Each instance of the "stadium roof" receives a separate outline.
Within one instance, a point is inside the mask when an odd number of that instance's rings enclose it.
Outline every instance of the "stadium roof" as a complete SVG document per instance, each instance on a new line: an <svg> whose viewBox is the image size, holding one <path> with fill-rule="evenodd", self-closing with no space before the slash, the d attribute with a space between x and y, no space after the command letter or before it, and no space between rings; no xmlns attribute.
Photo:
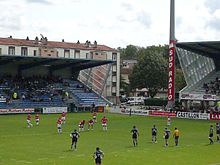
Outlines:
<svg viewBox="0 0 220 165"><path fill-rule="evenodd" d="M205 41L201 42L180 42L176 44L177 47L190 51L196 53L206 56L216 59L220 59L220 41Z"/></svg>
<svg viewBox="0 0 220 165"><path fill-rule="evenodd" d="M75 71L77 71L89 68L107 64L112 63L116 62L115 61L109 60L104 60L84 59L72 59L62 58L42 57L37 57L17 56L1 55L0 58L0 66L12 63L17 65L21 68L19 69L26 69L38 66L43 66L48 67L54 70L57 70L65 68L71 68Z"/></svg>

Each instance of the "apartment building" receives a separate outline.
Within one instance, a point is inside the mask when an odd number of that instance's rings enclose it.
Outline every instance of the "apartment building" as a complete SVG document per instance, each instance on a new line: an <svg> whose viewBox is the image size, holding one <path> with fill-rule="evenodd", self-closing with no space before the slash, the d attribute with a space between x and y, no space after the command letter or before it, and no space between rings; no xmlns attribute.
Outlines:
<svg viewBox="0 0 220 165"><path fill-rule="evenodd" d="M29 39L29 36L25 39L16 39L11 36L7 38L0 38L0 56L19 56L28 57L45 58L49 58L61 60L65 59L78 60L88 60L101 61L105 60L112 61L110 64L104 65L99 66L81 70L80 71L77 77L77 79L95 91L102 96L106 98L115 104L119 104L120 78L120 53L115 49L109 47L105 45L98 44L97 41L92 42L88 41L81 43L79 40L75 43L69 42L65 42L64 39L60 41L52 41L48 40L48 38L41 35L41 37L37 37L33 39ZM10 72L5 69L0 69L0 74ZM4 60L0 64L0 68L7 68L4 63ZM10 65L12 66L8 66L8 70L12 70L9 68L14 65Z"/></svg>

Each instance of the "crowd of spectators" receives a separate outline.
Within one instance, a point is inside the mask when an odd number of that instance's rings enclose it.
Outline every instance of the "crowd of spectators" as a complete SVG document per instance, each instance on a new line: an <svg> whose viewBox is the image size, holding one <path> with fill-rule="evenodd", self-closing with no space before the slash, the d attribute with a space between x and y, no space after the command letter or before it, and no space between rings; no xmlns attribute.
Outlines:
<svg viewBox="0 0 220 165"><path fill-rule="evenodd" d="M211 94L220 95L220 78L218 77L217 76L215 80L208 83L204 83L203 85L203 89L204 88L206 93L209 94Z"/></svg>
<svg viewBox="0 0 220 165"><path fill-rule="evenodd" d="M63 90L62 86L65 83L62 78L55 76L35 76L25 77L17 76L13 77L9 75L3 75L5 76L0 76L0 96L1 98L5 98L6 102L9 103L13 100L19 100L23 101L28 100L35 102L49 101L53 101L53 98L57 97L62 99L64 100L67 96L68 98L68 92ZM56 84L61 84L61 87L60 87Z"/></svg>

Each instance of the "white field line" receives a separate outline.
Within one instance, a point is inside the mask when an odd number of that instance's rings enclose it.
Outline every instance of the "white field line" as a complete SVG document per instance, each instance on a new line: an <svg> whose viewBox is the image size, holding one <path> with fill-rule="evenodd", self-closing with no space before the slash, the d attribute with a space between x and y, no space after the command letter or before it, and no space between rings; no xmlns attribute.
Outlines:
<svg viewBox="0 0 220 165"><path fill-rule="evenodd" d="M75 156L79 157L84 157L85 155L86 154L82 154L78 155Z"/></svg>
<svg viewBox="0 0 220 165"><path fill-rule="evenodd" d="M37 160L41 161L42 160L47 160L49 158L38 158Z"/></svg>
<svg viewBox="0 0 220 165"><path fill-rule="evenodd" d="M60 159L65 159L67 157L63 156L59 156Z"/></svg>
<svg viewBox="0 0 220 165"><path fill-rule="evenodd" d="M32 164L32 162L24 160L16 160L16 162L21 163Z"/></svg>

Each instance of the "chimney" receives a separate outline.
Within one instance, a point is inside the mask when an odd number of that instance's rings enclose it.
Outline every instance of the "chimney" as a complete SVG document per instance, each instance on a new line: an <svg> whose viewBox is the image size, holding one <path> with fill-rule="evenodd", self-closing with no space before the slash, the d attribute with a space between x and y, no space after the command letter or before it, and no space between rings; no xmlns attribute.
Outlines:
<svg viewBox="0 0 220 165"><path fill-rule="evenodd" d="M62 41L63 42L65 42L63 38Z"/></svg>
<svg viewBox="0 0 220 165"><path fill-rule="evenodd" d="M97 48L97 41L94 41L93 47L96 48Z"/></svg>
<svg viewBox="0 0 220 165"><path fill-rule="evenodd" d="M12 38L11 34L9 37L10 38Z"/></svg>
<svg viewBox="0 0 220 165"><path fill-rule="evenodd" d="M42 37L41 40L42 44L46 45L48 40L47 37Z"/></svg>
<svg viewBox="0 0 220 165"><path fill-rule="evenodd" d="M77 44L80 44L80 41L78 39Z"/></svg>
<svg viewBox="0 0 220 165"><path fill-rule="evenodd" d="M36 35L34 43L37 44L38 44L39 40L37 36Z"/></svg>
<svg viewBox="0 0 220 165"><path fill-rule="evenodd" d="M85 44L87 48L88 47L89 47L90 42L87 40Z"/></svg>
<svg viewBox="0 0 220 165"><path fill-rule="evenodd" d="M26 39L28 42L29 38L28 35Z"/></svg>

